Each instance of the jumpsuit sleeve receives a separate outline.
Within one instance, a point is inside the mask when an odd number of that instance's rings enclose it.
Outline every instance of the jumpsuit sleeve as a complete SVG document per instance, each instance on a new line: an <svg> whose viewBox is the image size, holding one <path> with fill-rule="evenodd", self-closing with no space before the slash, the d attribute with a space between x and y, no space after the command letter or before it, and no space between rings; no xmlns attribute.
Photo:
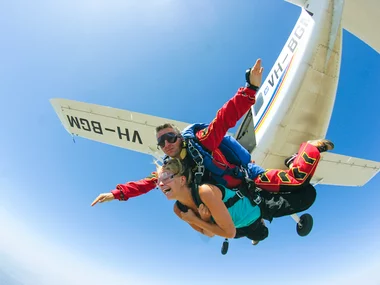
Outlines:
<svg viewBox="0 0 380 285"><path fill-rule="evenodd" d="M238 89L237 93L218 110L216 116L206 129L203 129L197 132L196 135L200 143L206 148L211 151L214 151L220 144L229 129L235 126L236 124L243 116L255 103L255 99L256 91L246 87L244 89L243 87Z"/></svg>
<svg viewBox="0 0 380 285"><path fill-rule="evenodd" d="M157 178L157 174L158 173L154 172L147 177L138 181L132 182L128 182L124 184L118 184L115 189L110 192L114 195L114 198L119 200L122 201L126 201L130 198L139 196L148 192L156 188Z"/></svg>

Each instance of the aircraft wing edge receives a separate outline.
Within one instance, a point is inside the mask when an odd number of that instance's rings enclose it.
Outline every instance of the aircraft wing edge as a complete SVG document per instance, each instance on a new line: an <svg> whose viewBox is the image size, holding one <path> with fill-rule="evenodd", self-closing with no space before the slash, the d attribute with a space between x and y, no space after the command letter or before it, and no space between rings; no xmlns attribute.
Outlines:
<svg viewBox="0 0 380 285"><path fill-rule="evenodd" d="M62 110L61 100L56 98L53 98L49 100L53 108L61 123L65 129L69 134L74 135L70 130L70 129L64 118Z"/></svg>
<svg viewBox="0 0 380 285"><path fill-rule="evenodd" d="M380 170L380 162L368 160L332 153L324 153L321 159L311 182L314 183L326 185L343 186L363 186L373 179Z"/></svg>
<svg viewBox="0 0 380 285"><path fill-rule="evenodd" d="M166 123L174 123L179 129L183 128L189 124L187 123L150 115L88 103L65 99L53 98L50 101L57 115L67 132L72 135L99 142L119 147L146 154L152 155L156 158L163 155L162 151L157 149L155 133L155 128L159 125Z"/></svg>

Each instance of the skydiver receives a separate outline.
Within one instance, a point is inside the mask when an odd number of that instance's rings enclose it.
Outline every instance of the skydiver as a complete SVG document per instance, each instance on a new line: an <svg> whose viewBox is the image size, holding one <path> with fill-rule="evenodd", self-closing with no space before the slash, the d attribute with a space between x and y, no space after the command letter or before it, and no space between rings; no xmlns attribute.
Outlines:
<svg viewBox="0 0 380 285"><path fill-rule="evenodd" d="M239 238L244 236L250 239L255 243L264 239L268 236L268 231L262 219L272 221L273 218L289 215L303 211L314 201L316 193L314 187L309 184L304 185L299 191L287 192L277 192L260 191L261 200L259 204L247 195L238 195L236 189L230 189L224 185L212 183L205 183L198 186L194 184L192 167L185 161L175 158L168 160L164 165L158 168L158 185L168 200L177 200L173 210L177 216L186 222L195 230L210 237L215 235L227 238ZM331 149L332 141L324 140L315 140L302 144L298 155L294 160L292 170L296 169L303 160L316 166L320 157L320 153ZM313 201L310 201L310 197L314 197ZM314 161L309 160L313 157Z"/></svg>
<svg viewBox="0 0 380 285"><path fill-rule="evenodd" d="M227 132L228 129L234 127L239 119L248 111L255 102L255 95L261 83L263 69L261 66L261 61L259 58L250 70L246 86L238 89L238 91L217 113L216 117L207 128L197 131L196 136L201 146L205 149L212 152L214 161L221 163L230 168L236 167L228 162L219 147L221 141ZM254 174L254 181L257 186L265 190L276 192L283 192L296 191L308 182L315 170L316 164L305 163L304 160L299 160L299 164L295 163L295 167L286 171L282 170L268 170L266 171L257 165L251 164ZM179 130L174 126L170 124L165 124L156 128L157 144L168 157L178 158L182 160L188 160L190 164L194 165L194 161L189 155L188 146L184 144L184 141ZM157 184L157 173L153 172L149 177L136 182L129 182L125 184L120 184L110 193L105 193L101 194L91 203L92 207L96 204L117 199L121 201L125 201L132 197L138 196L148 192L156 188ZM242 180L229 175L223 175L222 184L229 188L233 188L237 187L241 184ZM308 205L304 205L305 209L311 206L315 199L315 190L310 192ZM202 176L202 182L210 181L210 171L207 175ZM325 149L332 149L333 145L332 144L324 144ZM311 160L316 160L316 157L310 157Z"/></svg>
<svg viewBox="0 0 380 285"><path fill-rule="evenodd" d="M255 102L255 95L261 84L263 68L261 66L261 59L258 59L253 67L250 69L249 78L246 86L239 88L236 94L227 102L223 106L217 113L216 118L210 123L208 128L197 132L197 137L204 148L214 152L214 157L216 161L225 161L227 165L233 167L227 161L218 147L228 129L234 127L238 121L251 107ZM92 202L91 207L100 202L100 203L116 199L121 201L125 201L132 197L135 197L146 193L156 188L157 184L157 172L152 172L149 176L141 180L133 182L128 182L124 184L118 184L115 189L108 193L101 194ZM168 157L173 157L181 159L190 159L188 154L187 149L184 145L180 130L172 124L165 124L156 128L157 144ZM226 174L225 178L227 187L237 187L242 181ZM265 170L257 168L259 173Z"/></svg>

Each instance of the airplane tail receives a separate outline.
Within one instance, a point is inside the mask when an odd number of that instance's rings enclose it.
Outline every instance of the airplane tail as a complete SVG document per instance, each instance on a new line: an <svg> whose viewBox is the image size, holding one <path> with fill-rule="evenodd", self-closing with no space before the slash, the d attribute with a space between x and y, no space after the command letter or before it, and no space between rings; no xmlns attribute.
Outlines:
<svg viewBox="0 0 380 285"><path fill-rule="evenodd" d="M67 131L74 136L79 136L96 141L155 156L156 158L163 155L162 151L156 146L155 128L164 123L174 123L179 129L183 129L190 124L182 122L119 109L62 99L50 99L52 104L61 122ZM331 185L362 186L380 171L380 163L376 162L332 153L324 153L312 181L314 183ZM358 5L354 0L329 0L335 12L328 25L329 32L339 38L341 30L341 12L343 25L361 38L379 52L380 48L380 41L370 33L366 35L366 31L373 31L372 27L368 28L366 24L375 22L374 12L380 5L376 0L361 1ZM257 139L257 146L255 133L252 123L253 111L249 111L235 137L252 153L261 142ZM291 154L281 148L281 151L263 152L263 156L257 160L255 153L253 158L264 168L281 168L286 155ZM322 1L318 0L284 0L305 8L309 14L313 14L313 9ZM335 88L337 77L339 70L332 66L332 73L324 77L325 82L331 82L331 88ZM326 41L321 53L331 53L335 41L330 38ZM292 136L295 142L298 138L293 129ZM315 91L312 87L306 91L315 95ZM350 17L355 15L355 21L350 21ZM340 58L338 53L336 61L340 63ZM300 137L304 134L299 131ZM324 108L316 108L320 111ZM278 68L275 64L273 68ZM256 106L260 106L257 101ZM360 9L356 6L360 5ZM305 62L305 66L309 63Z"/></svg>
<svg viewBox="0 0 380 285"><path fill-rule="evenodd" d="M330 0L334 2L334 9L339 10L342 16L341 20L341 24L343 28L351 33L364 42L380 54L380 38L378 33L374 32L379 23L378 16L378 12L380 9L380 1L376 0L363 0L359 1L353 0ZM300 0L285 0L285 1L312 11L312 7L308 7L312 1Z"/></svg>
<svg viewBox="0 0 380 285"><path fill-rule="evenodd" d="M380 11L380 2L377 0L365 0L359 1L349 0L345 0L343 13L342 18L342 24L343 28L353 34L361 40L367 44L379 53L380 53L380 38L378 33L374 31L378 26L379 22L378 17L378 11Z"/></svg>

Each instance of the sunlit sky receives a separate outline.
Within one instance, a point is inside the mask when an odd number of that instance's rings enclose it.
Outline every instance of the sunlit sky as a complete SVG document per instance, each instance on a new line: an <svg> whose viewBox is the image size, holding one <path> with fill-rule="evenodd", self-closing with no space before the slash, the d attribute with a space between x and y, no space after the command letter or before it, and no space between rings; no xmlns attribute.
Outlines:
<svg viewBox="0 0 380 285"><path fill-rule="evenodd" d="M247 282L261 284L355 284L380 285L379 175L361 188L317 186L317 202L307 211L314 216L314 227L309 236L301 238L296 234L294 221L287 217L275 220L269 227L271 236L254 248L247 239L230 240L230 251L225 257L219 253L223 239L202 237L172 214L172 204L157 190L125 202L115 201L90 208L91 201L100 193L110 191L119 183L141 179L155 169L150 156L80 138L75 143L63 127L49 102L50 98L63 98L109 106L189 122L210 122L223 103L233 96L238 87L243 86L245 69L253 65L257 57L262 57L265 77L275 61L300 14L300 8L280 0L220 1L142 0L138 1L104 0L28 1L15 0L2 3L0 11L0 29L2 38L0 48L0 92L1 100L0 125L2 132L0 143L0 284L10 285L143 284L222 284ZM380 55L350 33L344 32L341 72L334 110L327 136L337 145L334 152L379 161L380 125L379 111Z"/></svg>

